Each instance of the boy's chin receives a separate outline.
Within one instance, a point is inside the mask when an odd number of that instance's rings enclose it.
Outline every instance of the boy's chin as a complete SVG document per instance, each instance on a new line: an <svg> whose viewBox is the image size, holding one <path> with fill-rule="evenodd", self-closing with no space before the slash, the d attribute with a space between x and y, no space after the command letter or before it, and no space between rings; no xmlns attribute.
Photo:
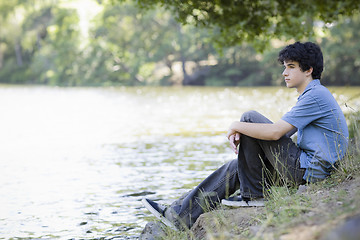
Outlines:
<svg viewBox="0 0 360 240"><path fill-rule="evenodd" d="M293 85L289 83L285 83L287 88L293 88L294 86Z"/></svg>

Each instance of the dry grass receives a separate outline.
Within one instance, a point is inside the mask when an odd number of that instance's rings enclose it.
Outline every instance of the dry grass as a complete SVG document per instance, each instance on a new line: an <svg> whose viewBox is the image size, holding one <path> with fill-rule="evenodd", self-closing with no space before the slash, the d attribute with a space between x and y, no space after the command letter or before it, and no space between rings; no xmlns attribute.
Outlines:
<svg viewBox="0 0 360 240"><path fill-rule="evenodd" d="M348 155L339 165L335 172L328 178L323 181L298 188L286 186L280 187L273 187L264 208L249 208L233 209L225 208L220 206L218 210L209 212L201 215L190 231L180 233L166 228L167 237L163 239L199 239L216 240L239 239L279 239L283 240L294 239L299 240L306 239L319 239L329 232L336 226L343 222L346 218L360 213L360 154L359 143L360 137L359 128L360 112L347 117L350 120L349 129L352 140Z"/></svg>

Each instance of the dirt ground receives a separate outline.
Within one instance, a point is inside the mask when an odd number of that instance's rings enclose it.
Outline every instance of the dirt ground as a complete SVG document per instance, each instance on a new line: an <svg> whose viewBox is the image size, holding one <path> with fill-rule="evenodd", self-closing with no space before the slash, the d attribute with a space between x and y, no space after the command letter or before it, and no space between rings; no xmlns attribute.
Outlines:
<svg viewBox="0 0 360 240"><path fill-rule="evenodd" d="M221 209L201 215L191 230L196 239L207 239L212 240L219 239L251 239L310 240L312 239L327 240L337 239L356 240L360 239L360 176L356 176L342 181L332 186L322 185L322 189L317 186L308 186L301 189L295 194L301 194L304 198L308 199L305 206L298 215L279 224L273 217L285 209L275 209L273 214L265 207L226 209Z"/></svg>

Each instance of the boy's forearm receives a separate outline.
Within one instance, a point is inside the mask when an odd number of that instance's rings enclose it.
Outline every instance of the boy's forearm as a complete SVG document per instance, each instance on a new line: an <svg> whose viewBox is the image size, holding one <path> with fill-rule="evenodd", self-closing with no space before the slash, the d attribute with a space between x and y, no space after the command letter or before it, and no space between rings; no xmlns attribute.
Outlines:
<svg viewBox="0 0 360 240"><path fill-rule="evenodd" d="M293 126L281 120L281 121L274 123L260 123L238 122L233 122L230 126L228 134L232 132L238 132L245 135L255 138L263 140L277 140L279 139L288 132L294 128Z"/></svg>

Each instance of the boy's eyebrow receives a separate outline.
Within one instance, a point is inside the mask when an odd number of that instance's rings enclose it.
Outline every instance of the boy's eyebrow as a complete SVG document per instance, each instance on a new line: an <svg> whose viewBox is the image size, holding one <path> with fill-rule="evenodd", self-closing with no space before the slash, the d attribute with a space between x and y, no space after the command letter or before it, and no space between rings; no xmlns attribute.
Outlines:
<svg viewBox="0 0 360 240"><path fill-rule="evenodd" d="M293 63L286 63L283 65L288 66L295 66L295 64Z"/></svg>

